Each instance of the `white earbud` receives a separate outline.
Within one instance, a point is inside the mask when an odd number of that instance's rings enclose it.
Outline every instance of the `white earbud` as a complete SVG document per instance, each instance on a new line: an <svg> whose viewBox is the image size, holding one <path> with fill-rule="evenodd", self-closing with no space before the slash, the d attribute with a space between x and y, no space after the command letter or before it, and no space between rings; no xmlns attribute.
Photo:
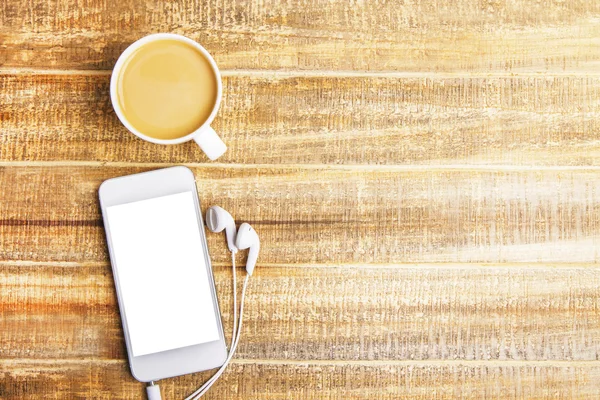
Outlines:
<svg viewBox="0 0 600 400"><path fill-rule="evenodd" d="M257 233L252 226L247 223L243 223L240 227L237 233L236 238L236 247L240 250L249 249L246 267L247 274L251 276L256 265L257 260L260 248L260 240Z"/></svg>
<svg viewBox="0 0 600 400"><path fill-rule="evenodd" d="M217 233L225 230L229 250L233 253L237 253L238 249L235 244L236 236L236 226L233 217L224 209L218 206L211 206L206 213L206 223L210 231Z"/></svg>

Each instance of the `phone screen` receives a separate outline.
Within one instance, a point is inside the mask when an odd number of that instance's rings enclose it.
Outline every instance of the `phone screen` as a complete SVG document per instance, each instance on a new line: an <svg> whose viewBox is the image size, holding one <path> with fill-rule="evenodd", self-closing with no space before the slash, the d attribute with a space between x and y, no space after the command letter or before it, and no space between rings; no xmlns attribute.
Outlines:
<svg viewBox="0 0 600 400"><path fill-rule="evenodd" d="M194 199L195 193L190 191L106 208L115 265L133 357L140 356L214 341L220 338L207 268Z"/></svg>

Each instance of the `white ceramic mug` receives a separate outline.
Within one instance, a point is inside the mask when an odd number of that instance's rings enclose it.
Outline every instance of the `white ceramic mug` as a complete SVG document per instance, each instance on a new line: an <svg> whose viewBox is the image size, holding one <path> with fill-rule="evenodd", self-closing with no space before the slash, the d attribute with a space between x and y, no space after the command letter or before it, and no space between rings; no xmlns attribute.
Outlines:
<svg viewBox="0 0 600 400"><path fill-rule="evenodd" d="M222 85L220 72L214 60L207 50L195 41L180 35L163 33L149 35L138 40L129 46L120 56L113 69L110 85L110 94L113 107L119 119L128 130L140 138L149 142L160 144L179 144L190 140L194 140L206 154L209 159L214 160L224 154L227 148L225 144L210 125L215 117L218 111L222 96ZM199 128L185 136L174 139L157 139L146 135L133 127L125 117L118 100L117 87L118 78L125 63L132 54L138 49L148 43L165 39L181 41L197 49L209 62L214 72L217 84L217 97L212 111L208 118Z"/></svg>

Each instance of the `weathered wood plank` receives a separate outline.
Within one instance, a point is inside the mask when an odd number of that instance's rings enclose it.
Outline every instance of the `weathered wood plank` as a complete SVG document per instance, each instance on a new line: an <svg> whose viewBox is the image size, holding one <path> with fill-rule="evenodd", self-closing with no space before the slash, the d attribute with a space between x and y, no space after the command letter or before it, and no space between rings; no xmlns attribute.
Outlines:
<svg viewBox="0 0 600 400"><path fill-rule="evenodd" d="M599 398L600 392L597 382L600 378L600 368L594 364L545 366L529 365L479 365L470 363L463 365L354 365L251 363L233 363L207 395L206 399L345 399L453 399L457 398L468 399L494 398L511 399L583 399ZM19 399L80 398L111 399L139 398L144 396L143 384L133 381L124 362L78 361L53 362L0 360L0 392L6 400ZM182 398L193 391L208 374L200 374L171 379L160 383L164 399Z"/></svg>
<svg viewBox="0 0 600 400"><path fill-rule="evenodd" d="M193 168L203 206L219 204L228 209L237 220L251 222L262 236L260 263L389 263L434 262L597 262L600 236L600 173L595 170L488 171L484 170L400 170L340 168L256 168L208 166ZM96 191L101 182L108 178L143 171L149 168L72 166L68 167L0 167L0 186L3 192L0 204L0 260L104 262L107 256ZM213 260L229 263L222 235L208 235Z"/></svg>
<svg viewBox="0 0 600 400"><path fill-rule="evenodd" d="M367 70L372 71L468 71L472 72L517 71L596 71L600 53L597 39L600 35L599 2L577 1L515 1L428 0L417 3L379 2L366 1L349 4L344 0L311 0L300 2L269 0L258 2L229 0L217 2L210 0L156 2L151 0L106 1L66 0L5 0L0 7L1 65L5 67L88 69L110 69L123 49L139 37L156 32L173 32L189 36L205 45L223 69Z"/></svg>
<svg viewBox="0 0 600 400"><path fill-rule="evenodd" d="M597 360L600 356L600 268L555 268L551 265L537 268L526 265L513 267L481 266L467 268L422 266L407 268L259 268L253 277L248 293L243 335L236 357L248 359L341 360ZM0 330L0 353L3 358L82 358L125 359L125 352L110 266L14 266L0 264L2 330ZM229 268L215 267L215 276L226 335L231 333L231 273Z"/></svg>
<svg viewBox="0 0 600 400"><path fill-rule="evenodd" d="M353 164L486 165L600 165L600 142L598 138L600 115L600 78L558 77L412 78L339 78L323 77L282 79L263 77L232 76L225 78L225 98L215 126L230 147L219 163L297 164ZM0 161L64 161L205 162L206 158L193 142L175 146L162 146L146 143L127 132L115 116L109 100L109 75L0 75Z"/></svg>

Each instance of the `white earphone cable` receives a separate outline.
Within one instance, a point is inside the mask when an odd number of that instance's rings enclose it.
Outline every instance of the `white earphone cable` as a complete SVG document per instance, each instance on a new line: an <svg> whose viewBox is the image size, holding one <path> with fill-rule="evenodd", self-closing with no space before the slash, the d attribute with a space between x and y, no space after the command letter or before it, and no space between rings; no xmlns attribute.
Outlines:
<svg viewBox="0 0 600 400"><path fill-rule="evenodd" d="M236 261L235 259L237 251L231 251L232 259L232 263L233 285L233 327L232 332L231 343L229 348L230 352L233 346L236 334L237 324L237 290L236 267Z"/></svg>
<svg viewBox="0 0 600 400"><path fill-rule="evenodd" d="M239 323L233 344L229 352L229 354L226 360L220 369L201 387L184 400L195 400L203 396L222 374L231 360L236 350L239 340L242 328L244 303L246 290L250 276L248 274L244 281L241 297L240 308L240 314Z"/></svg>
<svg viewBox="0 0 600 400"><path fill-rule="evenodd" d="M185 400L196 400L203 396L218 379L222 374L228 365L235 353L241 334L242 328L244 303L247 286L249 281L250 275L247 275L244 281L241 296L239 315L239 326L237 323L237 288L236 275L235 252L232 252L233 290L234 316L232 336L228 356L223 364L219 369L204 385L188 396ZM150 384L146 387L148 400L161 400L161 395L159 386L154 384L154 382L150 382Z"/></svg>

